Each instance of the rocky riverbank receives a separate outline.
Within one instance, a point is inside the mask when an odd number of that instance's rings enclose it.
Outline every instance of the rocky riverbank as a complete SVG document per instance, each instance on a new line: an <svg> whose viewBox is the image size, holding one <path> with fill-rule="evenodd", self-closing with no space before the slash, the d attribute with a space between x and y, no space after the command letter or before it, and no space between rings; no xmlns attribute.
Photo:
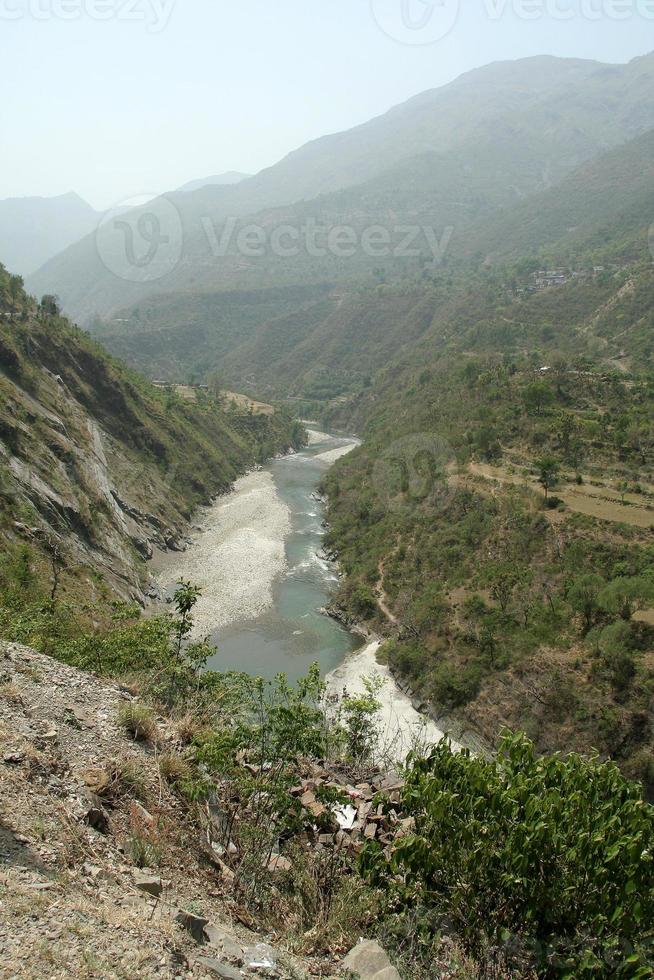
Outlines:
<svg viewBox="0 0 654 980"><path fill-rule="evenodd" d="M220 498L199 516L197 532L187 551L181 554L160 556L156 577L158 584L165 592L170 591L172 584L182 578L200 586L202 594L194 611L194 638L202 637L239 619L253 619L272 606L274 581L286 568L285 539L290 529L290 512L277 493L272 475L266 469L249 473L236 481L231 492Z"/></svg>
<svg viewBox="0 0 654 980"><path fill-rule="evenodd" d="M456 718L442 711L416 694L407 682L387 665L379 662L378 656L383 640L364 626L351 620L344 612L333 606L322 610L365 641L363 646L327 675L326 680L328 695L341 695L345 689L349 695L365 694L367 690L366 681L377 677L383 683L376 697L380 704L378 720L380 763L393 765L403 762L412 748L424 748L447 736L456 749L467 748L477 754L487 754L489 749L483 739Z"/></svg>

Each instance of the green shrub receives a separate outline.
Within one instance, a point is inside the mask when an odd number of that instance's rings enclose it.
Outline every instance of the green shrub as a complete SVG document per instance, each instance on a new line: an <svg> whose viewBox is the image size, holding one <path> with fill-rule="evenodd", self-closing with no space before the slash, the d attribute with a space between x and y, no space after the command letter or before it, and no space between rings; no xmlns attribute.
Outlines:
<svg viewBox="0 0 654 980"><path fill-rule="evenodd" d="M537 757L532 743L523 735L506 735L497 758L489 760L454 753L445 741L435 748L429 758L416 760L409 772L402 802L415 821L415 832L402 839L389 860L375 843L365 849L361 865L374 884L386 883L398 910L420 907L432 929L446 918L472 952L479 955L488 941L503 945L506 955L529 961L542 977L650 977L654 968L654 809L643 801L640 787L624 779L615 765L574 755Z"/></svg>

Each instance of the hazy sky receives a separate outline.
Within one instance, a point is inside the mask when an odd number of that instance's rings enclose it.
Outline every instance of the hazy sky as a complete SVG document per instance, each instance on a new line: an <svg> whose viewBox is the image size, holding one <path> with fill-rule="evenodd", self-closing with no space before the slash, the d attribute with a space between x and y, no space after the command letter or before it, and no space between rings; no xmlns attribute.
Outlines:
<svg viewBox="0 0 654 980"><path fill-rule="evenodd" d="M0 196L53 195L74 189L98 208L176 187L190 179L228 170L258 171L307 140L360 123L420 91L443 84L464 71L493 61L546 53L621 62L654 49L654 0L448 0L0 0L0 68L3 96L0 112Z"/></svg>

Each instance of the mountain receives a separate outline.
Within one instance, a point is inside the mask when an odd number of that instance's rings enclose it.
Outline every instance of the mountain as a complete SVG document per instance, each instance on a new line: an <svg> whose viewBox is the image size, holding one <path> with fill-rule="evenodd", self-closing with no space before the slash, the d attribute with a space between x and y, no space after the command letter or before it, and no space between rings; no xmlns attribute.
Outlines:
<svg viewBox="0 0 654 980"><path fill-rule="evenodd" d="M252 176L247 174L233 171L230 171L219 175L215 175L190 181L177 189L178 192L190 193L208 186L226 186L238 184Z"/></svg>
<svg viewBox="0 0 654 980"><path fill-rule="evenodd" d="M147 268L138 270L126 264L125 240L118 235L99 251L91 235L46 264L28 283L36 293L57 291L69 313L86 322L96 313L105 315L165 293L195 294L215 290L273 286L353 278L372 265L339 259L329 253L321 263L301 249L297 259L281 259L268 248L258 258L233 245L242 218L242 227L255 223L268 235L283 224L295 226L307 217L327 226L344 221L358 230L371 224L400 225L426 217L440 229L448 223L464 235L468 223L556 184L582 164L654 127L654 55L621 66L546 57L496 64L467 74L449 85L425 93L357 128L309 143L269 169L232 187L206 187L190 195L172 194L146 207L170 224L169 247L158 250ZM232 230L232 246L222 253L217 247L226 228ZM130 214L131 239L138 241L139 209Z"/></svg>
<svg viewBox="0 0 654 980"><path fill-rule="evenodd" d="M0 262L25 277L29 275L54 256L88 234L98 223L101 215L74 192L53 198L33 197L11 198L0 201Z"/></svg>
<svg viewBox="0 0 654 980"><path fill-rule="evenodd" d="M162 294L123 312L117 321L96 321L91 329L113 352L147 372L172 380L181 376L200 377L218 369L234 383L271 397L291 395L324 400L358 389L403 348L409 348L456 305L460 296L476 307L475 290L484 289L484 277L496 269L498 275L528 285L528 274L538 267L565 267L567 276L590 273L598 265L625 266L649 257L649 217L654 211L654 134L653 130L581 166L559 184L517 203L485 212L475 222L472 210L451 236L441 267L436 268L423 257L406 265L375 259L366 266L354 256L341 264L354 266L348 281L333 266L331 283L312 275L312 258L294 261L304 270L305 285L282 285L285 261L277 262L279 285L273 287ZM400 191L394 172L365 186L377 188L366 197L370 214L378 207L385 189L394 185ZM345 199L354 191L343 191L329 197L330 203L338 199L341 216L346 213ZM427 201L427 160L423 156L415 166L425 168L422 186ZM238 283L238 272L225 257L223 263ZM440 213L433 202L421 216Z"/></svg>
<svg viewBox="0 0 654 980"><path fill-rule="evenodd" d="M554 263L561 263L592 249L600 262L603 248L607 248L615 259L619 250L622 260L643 256L654 211L654 129L578 168L555 187L535 195L500 214L479 222L464 237L453 242L454 255L495 263L504 263L535 255L552 253Z"/></svg>
<svg viewBox="0 0 654 980"><path fill-rule="evenodd" d="M235 477L261 458L265 446L272 452L292 445L294 428L283 412L271 416L226 412L208 395L191 403L155 387L113 359L89 337L60 316L52 301L40 306L23 292L20 279L0 270L0 531L5 547L28 540L38 548L50 541L72 563L102 577L118 594L140 597L145 580L143 559L151 556L153 547L178 547L194 508L231 484Z"/></svg>

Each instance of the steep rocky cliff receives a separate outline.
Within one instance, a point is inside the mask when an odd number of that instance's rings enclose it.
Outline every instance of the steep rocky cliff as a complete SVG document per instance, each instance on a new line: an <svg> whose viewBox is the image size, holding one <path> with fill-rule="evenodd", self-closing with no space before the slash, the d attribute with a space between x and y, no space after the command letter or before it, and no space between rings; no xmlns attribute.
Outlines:
<svg viewBox="0 0 654 980"><path fill-rule="evenodd" d="M144 584L142 559L151 556L153 546L176 548L184 536L194 507L222 490L264 452L287 448L298 434L289 419L278 414L271 417L236 411L227 413L208 394L193 402L184 401L171 391L157 389L123 367L58 313L56 301L48 297L39 305L23 292L21 280L0 269L0 535L7 540L29 540L50 554L93 569L119 594L139 598Z"/></svg>

